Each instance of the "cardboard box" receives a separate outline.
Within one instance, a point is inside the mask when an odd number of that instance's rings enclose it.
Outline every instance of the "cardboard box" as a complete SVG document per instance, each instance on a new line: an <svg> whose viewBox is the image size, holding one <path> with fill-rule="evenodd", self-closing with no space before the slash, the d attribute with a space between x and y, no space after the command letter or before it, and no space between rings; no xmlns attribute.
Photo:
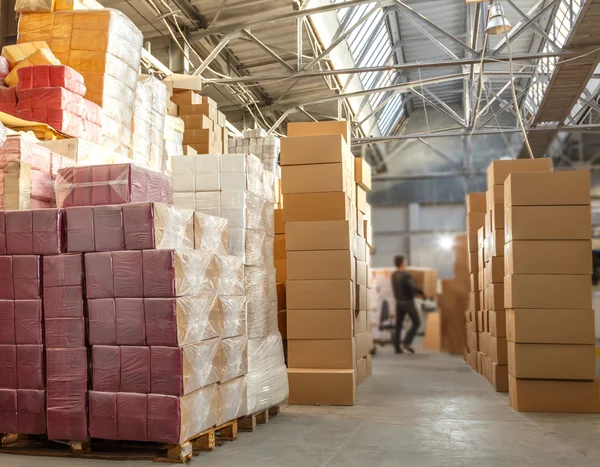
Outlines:
<svg viewBox="0 0 600 467"><path fill-rule="evenodd" d="M550 206L565 205L587 205L591 204L590 187L590 171L572 171L566 171L531 173L519 173L511 174L505 182L504 193L507 207L514 206L535 206L546 205Z"/></svg>
<svg viewBox="0 0 600 467"><path fill-rule="evenodd" d="M588 240L591 236L591 210L589 206L518 206L507 208L505 220L505 243L515 240Z"/></svg>
<svg viewBox="0 0 600 467"><path fill-rule="evenodd" d="M357 334L355 338L356 344L356 349L357 359L365 357L370 354L373 348L373 337L371 332L364 332L366 333Z"/></svg>
<svg viewBox="0 0 600 467"><path fill-rule="evenodd" d="M582 413L600 413L600 386L597 380L591 381L572 381L517 379L509 373L509 401L512 408L521 412Z"/></svg>
<svg viewBox="0 0 600 467"><path fill-rule="evenodd" d="M276 235L279 234L284 234L286 233L283 213L283 208L279 208L274 210L274 232Z"/></svg>
<svg viewBox="0 0 600 467"><path fill-rule="evenodd" d="M354 257L360 261L367 261L367 248L365 239L357 234L354 234L354 245L352 249L352 254L353 252Z"/></svg>
<svg viewBox="0 0 600 467"><path fill-rule="evenodd" d="M285 283L277 283L276 286L277 297L278 307L278 311L286 310L286 292Z"/></svg>
<svg viewBox="0 0 600 467"><path fill-rule="evenodd" d="M287 222L285 225L287 247L288 251L319 250L347 250L352 248L353 242L352 230L348 221L344 220L340 221L295 222Z"/></svg>
<svg viewBox="0 0 600 467"><path fill-rule="evenodd" d="M367 379L367 357L366 357L359 359L356 363L356 372L357 378L356 382L357 386L359 385Z"/></svg>
<svg viewBox="0 0 600 467"><path fill-rule="evenodd" d="M204 129L214 131L214 126L213 122L207 115L183 115L179 117L183 120L185 126L185 130L186 134L189 130L196 129Z"/></svg>
<svg viewBox="0 0 600 467"><path fill-rule="evenodd" d="M216 142L215 135L214 131L207 129L186 129L184 136L183 143L187 145L204 144L211 144Z"/></svg>
<svg viewBox="0 0 600 467"><path fill-rule="evenodd" d="M507 338L506 311L504 310L489 310L489 324L490 334L495 337Z"/></svg>
<svg viewBox="0 0 600 467"><path fill-rule="evenodd" d="M356 292L355 309L356 311L363 310L367 310L367 297L370 293L367 288L363 285L356 285Z"/></svg>
<svg viewBox="0 0 600 467"><path fill-rule="evenodd" d="M353 310L348 309L330 310L289 310L287 313L287 319L288 339L351 339L354 334L354 323L355 319Z"/></svg>
<svg viewBox="0 0 600 467"><path fill-rule="evenodd" d="M478 253L474 252L471 252L473 253L469 255L469 272L476 273L477 275L479 271L478 258Z"/></svg>
<svg viewBox="0 0 600 467"><path fill-rule="evenodd" d="M368 309L364 309L359 311L354 311L354 334L356 335L365 333L369 331L370 329L368 317L369 311L366 310Z"/></svg>
<svg viewBox="0 0 600 467"><path fill-rule="evenodd" d="M349 174L345 169L342 163L333 163L329 164L294 165L281 167L282 194L299 193L317 193L336 192L338 191L347 193L354 185L351 181Z"/></svg>
<svg viewBox="0 0 600 467"><path fill-rule="evenodd" d="M490 258L494 256L502 257L504 256L505 236L505 230L494 230L488 237L488 252Z"/></svg>
<svg viewBox="0 0 600 467"><path fill-rule="evenodd" d="M364 159L360 157L356 157L354 161L355 165L354 166L355 182L365 190L370 191L372 186L371 183L372 175L370 166Z"/></svg>
<svg viewBox="0 0 600 467"><path fill-rule="evenodd" d="M172 102L180 106L183 105L196 105L202 103L202 96L193 90L175 90L171 98Z"/></svg>
<svg viewBox="0 0 600 467"><path fill-rule="evenodd" d="M196 105L179 105L179 116L188 115L205 115L209 117L213 122L217 122L217 109L211 105L207 104L200 104Z"/></svg>
<svg viewBox="0 0 600 467"><path fill-rule="evenodd" d="M478 250L478 236L477 232L471 232L467 234L468 250L470 252L477 252Z"/></svg>
<svg viewBox="0 0 600 467"><path fill-rule="evenodd" d="M284 284L287 282L287 259L274 259L274 265L276 272L276 282Z"/></svg>
<svg viewBox="0 0 600 467"><path fill-rule="evenodd" d="M548 241L543 240L537 241L515 240L505 244L506 274L552 274L575 275L579 274L590 275L592 270L591 240L580 240L570 241L566 240Z"/></svg>
<svg viewBox="0 0 600 467"><path fill-rule="evenodd" d="M368 246L372 246L373 244L373 233L372 224L370 220L366 219L364 221L364 235L363 235Z"/></svg>
<svg viewBox="0 0 600 467"><path fill-rule="evenodd" d="M288 338L288 368L295 368L337 369L353 369L356 362L356 350L354 338L335 340L297 340Z"/></svg>
<svg viewBox="0 0 600 467"><path fill-rule="evenodd" d="M350 250L321 250L317 251L289 251L287 255L287 270L288 280L300 280L343 279L354 280L356 275L355 268L355 260Z"/></svg>
<svg viewBox="0 0 600 467"><path fill-rule="evenodd" d="M356 268L355 266L356 275L354 281L357 285L362 285L366 287L368 283L367 276L368 278L368 267L366 262L362 261L356 260Z"/></svg>
<svg viewBox="0 0 600 467"><path fill-rule="evenodd" d="M165 78L163 81L167 86L167 89L171 96L176 90L190 90L200 92L202 89L202 77L198 76L173 73Z"/></svg>
<svg viewBox="0 0 600 467"><path fill-rule="evenodd" d="M349 308L354 309L355 285L349 280L292 280L287 282L286 286L287 292L287 302L288 310L299 309L344 309Z"/></svg>
<svg viewBox="0 0 600 467"><path fill-rule="evenodd" d="M306 122L290 122L287 129L288 133L288 137L301 136L330 135L341 135L349 146L351 142L351 132L349 123L345 120L340 120L336 121Z"/></svg>
<svg viewBox="0 0 600 467"><path fill-rule="evenodd" d="M299 405L346 405L350 406L354 404L355 396L356 378L354 370L329 370L307 369L292 369L288 369L289 392L288 403Z"/></svg>
<svg viewBox="0 0 600 467"><path fill-rule="evenodd" d="M356 201L357 209L363 213L367 213L368 208L366 191L359 185L357 185L356 188Z"/></svg>
<svg viewBox="0 0 600 467"><path fill-rule="evenodd" d="M489 283L500 284L504 282L505 271L504 262L504 257L500 256L491 256L488 265L488 275Z"/></svg>
<svg viewBox="0 0 600 467"><path fill-rule="evenodd" d="M492 361L499 365L506 365L508 362L508 352L507 348L508 344L506 338L494 337L490 335L488 345L489 343L489 356Z"/></svg>
<svg viewBox="0 0 600 467"><path fill-rule="evenodd" d="M508 377L508 365L499 365L492 361L491 366L492 384L497 392L508 392L509 388Z"/></svg>
<svg viewBox="0 0 600 467"><path fill-rule="evenodd" d="M486 237L490 235L492 231L491 224L491 218L490 211L489 211L485 213L484 220L484 227L485 235Z"/></svg>
<svg viewBox="0 0 600 467"><path fill-rule="evenodd" d="M487 206L491 206L497 203L504 203L504 184L497 184L499 185L488 186L488 190L486 192L486 202Z"/></svg>
<svg viewBox="0 0 600 467"><path fill-rule="evenodd" d="M278 311L277 315L278 319L278 328L282 338L287 340L287 311L285 310L281 310L283 311Z"/></svg>
<svg viewBox="0 0 600 467"><path fill-rule="evenodd" d="M547 158L541 159L524 159L502 160L496 160L492 161L487 170L487 186L499 185L504 184L504 182L510 173L517 172L548 172L552 170L552 166L551 159Z"/></svg>
<svg viewBox="0 0 600 467"><path fill-rule="evenodd" d="M502 284L491 284L487 287L486 292L487 292L486 297L488 306L487 309L492 309L501 310L505 308L505 299L504 295L505 285L501 283Z"/></svg>
<svg viewBox="0 0 600 467"><path fill-rule="evenodd" d="M487 209L486 208L486 192L474 192L466 194L466 202L467 212L471 213L472 212L480 212L485 213Z"/></svg>
<svg viewBox="0 0 600 467"><path fill-rule="evenodd" d="M468 212L466 218L466 229L468 233L477 231L485 225L485 219L486 213L480 212Z"/></svg>
<svg viewBox="0 0 600 467"><path fill-rule="evenodd" d="M287 257L286 242L286 238L285 234L275 234L274 237L274 259L286 259Z"/></svg>
<svg viewBox="0 0 600 467"><path fill-rule="evenodd" d="M483 226L478 229L477 230L477 240L478 250L483 249L483 247L485 240L485 230Z"/></svg>
<svg viewBox="0 0 600 467"><path fill-rule="evenodd" d="M321 221L350 220L351 209L349 200L344 192L334 192L330 193L313 193L291 194L286 195L285 199L284 222Z"/></svg>
<svg viewBox="0 0 600 467"><path fill-rule="evenodd" d="M222 127L225 127L227 123L226 115L222 112L218 111L217 114L217 124Z"/></svg>
<svg viewBox="0 0 600 467"><path fill-rule="evenodd" d="M512 342L519 343L577 344L595 344L594 311L590 309L584 310L523 309L508 309L506 313L506 323L507 339Z"/></svg>
<svg viewBox="0 0 600 467"><path fill-rule="evenodd" d="M591 275L506 275L505 280L505 308L542 309L592 309Z"/></svg>
<svg viewBox="0 0 600 467"><path fill-rule="evenodd" d="M504 228L504 207L503 203L495 203L492 207L490 214L490 218L491 226L490 224L491 231L495 231L495 230Z"/></svg>
<svg viewBox="0 0 600 467"><path fill-rule="evenodd" d="M280 166L334 163L343 163L347 168L349 163L354 164L348 146L341 135L329 134L328 135L306 136L301 136L281 138Z"/></svg>
<svg viewBox="0 0 600 467"><path fill-rule="evenodd" d="M595 345L549 344L531 344L508 342L508 362L510 374L517 378L542 379L591 380L596 377Z"/></svg>

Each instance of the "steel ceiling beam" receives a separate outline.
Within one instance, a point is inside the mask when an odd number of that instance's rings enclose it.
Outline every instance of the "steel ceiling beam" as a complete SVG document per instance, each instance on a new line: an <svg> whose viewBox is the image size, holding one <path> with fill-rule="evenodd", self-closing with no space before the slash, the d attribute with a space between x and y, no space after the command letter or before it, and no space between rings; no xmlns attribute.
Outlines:
<svg viewBox="0 0 600 467"><path fill-rule="evenodd" d="M219 54L226 46L229 42L231 40L238 35L238 31L227 33L213 49L210 53L198 68L196 68L192 74L194 76L198 76L202 74L206 70L210 64Z"/></svg>
<svg viewBox="0 0 600 467"><path fill-rule="evenodd" d="M281 14L274 14L268 12L241 22L226 22L218 24L213 27L191 33L187 39L191 42L195 42L207 36L216 34L242 30L256 25L285 20L290 19L301 18L316 14L348 8L364 4L375 3L379 3L381 0L349 0L344 2L324 5L319 7L303 9Z"/></svg>
<svg viewBox="0 0 600 467"><path fill-rule="evenodd" d="M411 92L425 101L431 106L440 112L446 115L458 123L461 127L466 128L464 121L453 112L449 112L442 107L440 107L423 94L419 92L414 88L410 88Z"/></svg>
<svg viewBox="0 0 600 467"><path fill-rule="evenodd" d="M269 47L265 44L248 30L244 29L242 33L272 57L285 68L291 71L295 71L295 68L290 65Z"/></svg>
<svg viewBox="0 0 600 467"><path fill-rule="evenodd" d="M454 60L446 60L427 62L417 62L368 67L359 67L327 70L307 71L283 75L270 75L248 76L233 78L207 79L207 83L213 82L219 84L232 84L248 82L279 81L285 79L308 78L349 74L368 73L384 71L397 71L417 69L443 68L444 67L457 67L463 65L480 64L481 58L473 58ZM576 56L575 52L564 51L558 51L556 52L549 52L518 54L513 54L512 58L513 62L522 61L533 61L544 58L553 57L561 57L568 58ZM483 57L483 63L509 62L509 55L503 55L494 57L490 56Z"/></svg>
<svg viewBox="0 0 600 467"><path fill-rule="evenodd" d="M561 48L547 33L547 32L538 25L536 21L530 25L535 29L535 30L539 36L540 36L553 46L555 50L560 50ZM529 21L530 17L524 12L511 0L506 0L512 7L524 20Z"/></svg>

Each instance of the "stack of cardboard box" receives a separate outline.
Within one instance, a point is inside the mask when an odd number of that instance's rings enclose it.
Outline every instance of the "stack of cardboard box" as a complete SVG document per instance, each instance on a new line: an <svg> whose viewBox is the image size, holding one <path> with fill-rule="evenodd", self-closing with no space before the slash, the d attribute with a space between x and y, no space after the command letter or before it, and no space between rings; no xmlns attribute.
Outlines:
<svg viewBox="0 0 600 467"><path fill-rule="evenodd" d="M276 272L277 301L278 307L278 327L283 340L284 349L284 353L287 363L287 322L286 299L287 261L287 254L285 230L285 225L283 215L283 208L274 209L274 264Z"/></svg>
<svg viewBox="0 0 600 467"><path fill-rule="evenodd" d="M171 98L172 102L178 105L178 111L179 117L183 120L185 128L183 144L191 146L198 154L228 154L228 133L226 127L226 119L225 114L217 110L217 103L209 97L200 95L199 93L193 90L174 90L174 94Z"/></svg>
<svg viewBox="0 0 600 467"><path fill-rule="evenodd" d="M591 276L592 266L591 243L590 173L586 171L567 172L515 173L508 176L504 187L505 227L505 291L510 403L517 411L568 412L600 412L599 386L596 377L594 321L591 299Z"/></svg>
<svg viewBox="0 0 600 467"><path fill-rule="evenodd" d="M355 386L370 374L372 339L368 321L368 254L364 219L358 220L367 212L365 184L362 179L354 181L355 161L348 147L349 133L347 122L328 122L287 128L289 133L299 135L283 139L281 143L282 191L285 198L284 214L287 256L287 306L288 372L290 391L289 402L295 404L354 405Z"/></svg>
<svg viewBox="0 0 600 467"><path fill-rule="evenodd" d="M486 201L485 192L479 193L471 193L467 195L466 203L467 211L466 225L467 237L468 259L470 278L470 284L469 305L467 315L467 326L466 330L467 334L468 362L474 370L480 371L481 356L479 354L480 347L479 344L481 328L482 303L480 291L481 290L480 273L480 257L483 251L483 245L479 240L479 232L483 227L486 209Z"/></svg>

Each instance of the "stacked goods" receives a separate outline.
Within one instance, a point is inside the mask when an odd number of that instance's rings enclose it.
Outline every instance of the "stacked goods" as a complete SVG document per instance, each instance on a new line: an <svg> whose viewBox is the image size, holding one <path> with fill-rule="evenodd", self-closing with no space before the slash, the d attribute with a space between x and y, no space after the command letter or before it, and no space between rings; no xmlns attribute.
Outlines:
<svg viewBox="0 0 600 467"><path fill-rule="evenodd" d="M0 87L0 112L7 113L14 116L16 114L17 96L16 91L16 87L13 86L8 88Z"/></svg>
<svg viewBox="0 0 600 467"><path fill-rule="evenodd" d="M18 69L19 82L17 89L17 99L16 116L25 120L46 123L55 129L70 136L83 138L94 143L100 143L101 108L96 104L83 98L86 92L86 88L83 82L83 77L72 68L61 65L55 66L38 65Z"/></svg>
<svg viewBox="0 0 600 467"><path fill-rule="evenodd" d="M355 179L355 161L347 145L348 131L347 122L342 123L343 134L322 134L320 123L306 128L305 136L287 137L281 141L282 190L285 200L284 214L287 255L287 298L288 375L290 386L290 404L354 405L355 386L370 374L370 354L372 339L367 313L369 299L368 260L367 243L364 237L364 222L358 224L358 213L365 217L367 209L365 185L369 182L363 178ZM290 124L287 131L291 132L294 125Z"/></svg>
<svg viewBox="0 0 600 467"><path fill-rule="evenodd" d="M83 76L87 90L85 98L102 107L103 111L102 120L103 145L106 151L130 155L132 140L131 128L142 47L142 34L126 16L115 10L104 9L88 11L60 11L52 13L22 13L19 23L18 43L22 44L33 41L44 41L61 63L75 69Z"/></svg>
<svg viewBox="0 0 600 467"><path fill-rule="evenodd" d="M508 344L509 399L512 407L519 411L600 413L599 385L596 376L594 321L591 298L591 274L592 268L591 245L590 174L587 170L566 172L510 173L504 184L505 228L505 284L506 328Z"/></svg>
<svg viewBox="0 0 600 467"><path fill-rule="evenodd" d="M22 209L55 207L54 182L58 171L73 164L70 160L52 152L25 135L7 137L5 144L0 146L0 206L4 209Z"/></svg>
<svg viewBox="0 0 600 467"><path fill-rule="evenodd" d="M485 375L498 392L508 392L508 355L505 324L506 320L504 297L504 276L505 272L504 257L505 216L503 200L504 182L511 172L546 172L551 170L551 161L547 159L532 159L530 160L501 160L493 161L488 168L487 175L488 190L486 196L485 234L484 257L485 265L483 275L485 293L483 321L485 330L484 341L485 359L481 361L484 363Z"/></svg>
<svg viewBox="0 0 600 467"><path fill-rule="evenodd" d="M466 315L466 331L467 353L467 361L474 370L479 371L477 354L480 349L479 344L479 333L484 331L481 328L483 320L481 318L483 308L483 304L480 298L480 291L483 285L479 280L480 276L479 271L479 256L483 254L483 228L486 209L486 192L467 194L466 202L467 214L467 234L468 264L470 279L469 303ZM479 240L479 233L480 229L482 234L482 238Z"/></svg>
<svg viewBox="0 0 600 467"><path fill-rule="evenodd" d="M60 65L61 63L54 55L45 42L32 42L3 47L3 54L7 57L11 71L5 78L6 85L11 86L16 86L19 82L18 70L38 65Z"/></svg>
<svg viewBox="0 0 600 467"><path fill-rule="evenodd" d="M462 354L466 343L465 326L465 311L468 307L469 291L468 253L467 236L456 236L453 249L455 258L454 265L454 279L441 280L441 294L438 298L439 307L441 311L441 324L442 334L441 338L442 350L449 353L458 354Z"/></svg>
<svg viewBox="0 0 600 467"><path fill-rule="evenodd" d="M130 163L133 161L126 156L116 153L110 153L105 151L100 145L92 143L82 138L65 139L41 141L38 144L49 149L53 152L69 159L77 166L94 165L119 164Z"/></svg>
<svg viewBox="0 0 600 467"><path fill-rule="evenodd" d="M257 156L263 164L265 170L272 172L279 173L280 168L278 162L280 150L280 139L274 135L268 134L263 128L251 129L243 130L243 137L234 136L229 139L229 153L250 153Z"/></svg>
<svg viewBox="0 0 600 467"><path fill-rule="evenodd" d="M286 299L287 262L287 253L285 237L285 226L283 209L274 209L274 264L276 272L276 277L278 316L278 327L284 341L284 351L287 357L287 322Z"/></svg>
<svg viewBox="0 0 600 467"><path fill-rule="evenodd" d="M16 0L15 5L15 11L19 13L32 12L48 12L66 10L97 9L103 8L102 5L95 0Z"/></svg>
<svg viewBox="0 0 600 467"><path fill-rule="evenodd" d="M244 278L247 306L248 352L247 399L247 413L254 413L276 405L288 396L287 382L281 337L278 331L277 312L277 293L273 254L274 211L273 204L273 187L263 183L264 171L260 162L255 156L244 154L201 154L192 156L172 157L174 193L175 204L208 214L217 214L229 221L229 251L231 255L239 256L245 265Z"/></svg>
<svg viewBox="0 0 600 467"><path fill-rule="evenodd" d="M217 109L217 105L215 101L206 96L202 96L195 91L191 90L176 90L171 99L178 107L179 116L183 121L185 126L185 130L183 138L183 144L191 146L198 154L226 154L228 151L228 133L226 127L226 118L224 114Z"/></svg>
<svg viewBox="0 0 600 467"><path fill-rule="evenodd" d="M58 207L112 205L125 203L146 202L160 202L171 203L173 195L169 177L159 172L133 164L113 164L107 165L72 167L59 170L55 183L56 201Z"/></svg>
<svg viewBox="0 0 600 467"><path fill-rule="evenodd" d="M132 159L138 163L156 170L161 170L163 166L164 139L167 98L167 90L165 84L151 76L141 75L138 79L133 117Z"/></svg>
<svg viewBox="0 0 600 467"><path fill-rule="evenodd" d="M59 387L49 380L47 386L44 374L53 375L57 355L48 352L46 366L44 362L44 339L42 323L42 255L56 255L65 250L61 233L64 211L55 209L29 211L10 211L2 212L0 226L0 273L1 277L0 300L0 399L0 433L39 434L46 433L46 388L48 388L48 406L53 405ZM61 280L56 275L49 280ZM45 260L60 256L46 256ZM44 294L47 301L52 299ZM47 274L54 273L50 269Z"/></svg>

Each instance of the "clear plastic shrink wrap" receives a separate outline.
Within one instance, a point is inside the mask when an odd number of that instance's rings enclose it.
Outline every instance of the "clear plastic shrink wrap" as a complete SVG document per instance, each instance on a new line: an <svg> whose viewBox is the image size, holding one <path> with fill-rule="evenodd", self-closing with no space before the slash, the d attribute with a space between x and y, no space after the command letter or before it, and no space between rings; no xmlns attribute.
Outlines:
<svg viewBox="0 0 600 467"><path fill-rule="evenodd" d="M222 360L222 367L220 373L220 382L223 383L232 379L245 375L248 371L248 335L241 335L243 336L234 337L220 340Z"/></svg>
<svg viewBox="0 0 600 467"><path fill-rule="evenodd" d="M211 252L217 255L228 255L228 220L224 218L210 215L200 212L194 212L194 249Z"/></svg>
<svg viewBox="0 0 600 467"><path fill-rule="evenodd" d="M155 394L134 394L90 391L90 435L97 438L121 440L150 441L164 443L179 444L215 425L217 414L217 385L213 384L181 397Z"/></svg>
<svg viewBox="0 0 600 467"><path fill-rule="evenodd" d="M216 424L221 425L229 421L234 420L247 414L247 392L246 377L242 376L218 385L218 393L217 398L218 414Z"/></svg>
<svg viewBox="0 0 600 467"><path fill-rule="evenodd" d="M248 335L250 339L264 337L278 332L277 313L276 304L274 308L272 303L276 302L276 295L275 284L271 285L274 269L272 268L247 267L244 269L245 277L245 283L247 306L247 323Z"/></svg>
<svg viewBox="0 0 600 467"><path fill-rule="evenodd" d="M247 333L246 319L246 298L243 294L242 296L219 296L218 299L221 309L223 313L224 321L223 329L221 333L221 337L222 339L239 336Z"/></svg>
<svg viewBox="0 0 600 467"><path fill-rule="evenodd" d="M172 189L169 177L159 172L133 164L115 164L107 165L72 167L59 170L55 184L57 207L82 206L91 206L117 204L136 202L160 202L171 204L172 198Z"/></svg>
<svg viewBox="0 0 600 467"><path fill-rule="evenodd" d="M38 12L52 12L54 9L55 0L16 0L15 5L15 10L17 13Z"/></svg>
<svg viewBox="0 0 600 467"><path fill-rule="evenodd" d="M240 257L234 256L227 256L215 255L214 260L215 260L216 274L217 279L216 286L217 294L221 296L240 296L245 294L244 283L244 267Z"/></svg>
<svg viewBox="0 0 600 467"><path fill-rule="evenodd" d="M64 209L42 209L0 212L0 254L33 255L49 255L63 253L65 248L64 237Z"/></svg>
<svg viewBox="0 0 600 467"><path fill-rule="evenodd" d="M0 389L0 432L5 433L32 434L46 434L46 390Z"/></svg>
<svg viewBox="0 0 600 467"><path fill-rule="evenodd" d="M287 372L284 360L282 340L278 332L267 337L256 339L250 339L248 343L248 373L246 377L247 385L247 415L264 410L284 401L289 395Z"/></svg>
<svg viewBox="0 0 600 467"><path fill-rule="evenodd" d="M171 158L174 156L178 156L183 155L184 122L181 118L169 115L165 115L164 127L165 153L163 169L171 173Z"/></svg>
<svg viewBox="0 0 600 467"><path fill-rule="evenodd" d="M142 74L138 79L134 109L133 120L132 158L138 163L159 170L163 170L164 139L167 93L166 85L154 77Z"/></svg>
<svg viewBox="0 0 600 467"><path fill-rule="evenodd" d="M105 9L101 10L57 11L52 14L42 13L24 13L20 18L18 44L35 41L45 41L61 63L72 67L83 75L87 88L86 98L102 107L103 111L102 122L103 146L106 151L130 155L132 142L131 127L143 37L141 33L125 15L115 10ZM96 37L95 41L90 41L90 37Z"/></svg>

